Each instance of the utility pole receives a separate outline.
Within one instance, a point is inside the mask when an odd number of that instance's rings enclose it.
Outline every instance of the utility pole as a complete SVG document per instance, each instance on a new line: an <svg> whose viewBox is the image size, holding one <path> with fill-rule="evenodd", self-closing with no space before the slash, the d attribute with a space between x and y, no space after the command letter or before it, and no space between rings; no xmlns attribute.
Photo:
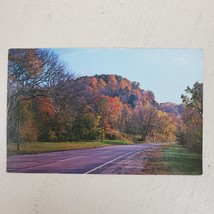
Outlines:
<svg viewBox="0 0 214 214"><path fill-rule="evenodd" d="M20 143L21 139L20 134L20 127L21 123L20 125L21 121L21 110L19 107L18 118L18 138L17 149L19 152L20 148Z"/></svg>

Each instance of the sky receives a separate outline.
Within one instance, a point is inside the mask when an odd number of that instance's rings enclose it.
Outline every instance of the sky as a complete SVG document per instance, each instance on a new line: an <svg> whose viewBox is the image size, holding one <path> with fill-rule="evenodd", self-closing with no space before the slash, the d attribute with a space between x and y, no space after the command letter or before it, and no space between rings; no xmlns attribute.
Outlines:
<svg viewBox="0 0 214 214"><path fill-rule="evenodd" d="M56 53L57 53L62 61L67 65L68 69L78 77L83 76L92 76L96 74L115 74L120 75L130 80L139 82L142 89L153 91L156 99L159 103L166 102L171 102L179 104L182 102L181 98L181 94L185 94L185 90L187 86L192 87L197 80L200 84L203 80L203 53L201 49L154 49L132 48L72 48L66 49L51 49Z"/></svg>

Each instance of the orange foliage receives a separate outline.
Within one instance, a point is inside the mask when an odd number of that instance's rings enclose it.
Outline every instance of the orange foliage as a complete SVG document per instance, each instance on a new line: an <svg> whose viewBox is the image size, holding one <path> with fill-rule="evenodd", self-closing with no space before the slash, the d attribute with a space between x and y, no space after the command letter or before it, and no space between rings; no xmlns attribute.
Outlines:
<svg viewBox="0 0 214 214"><path fill-rule="evenodd" d="M98 89L103 89L106 85L106 83L100 78L99 77L98 81L97 85L98 83Z"/></svg>
<svg viewBox="0 0 214 214"><path fill-rule="evenodd" d="M89 82L90 87L94 88L92 89L97 89L97 79L95 77L91 77L93 78L90 78L90 84Z"/></svg>
<svg viewBox="0 0 214 214"><path fill-rule="evenodd" d="M125 79L122 79L120 83L120 87L121 89L125 89L127 87L130 91L130 86L128 80L124 78Z"/></svg>
<svg viewBox="0 0 214 214"><path fill-rule="evenodd" d="M117 81L115 77L115 75L112 75L112 74L108 76L109 84L111 90L115 90L116 89L118 85Z"/></svg>
<svg viewBox="0 0 214 214"><path fill-rule="evenodd" d="M49 115L49 116L53 116L54 114L54 110L53 106L51 102L51 99L47 97L42 97L40 98L39 99L39 107L40 111Z"/></svg>

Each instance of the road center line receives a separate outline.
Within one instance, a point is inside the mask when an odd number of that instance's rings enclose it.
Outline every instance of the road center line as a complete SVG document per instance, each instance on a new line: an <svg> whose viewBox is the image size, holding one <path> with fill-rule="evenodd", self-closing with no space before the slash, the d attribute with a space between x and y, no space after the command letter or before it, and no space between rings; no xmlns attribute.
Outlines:
<svg viewBox="0 0 214 214"><path fill-rule="evenodd" d="M79 155L79 156L67 158L61 160L55 161L58 162L62 162L73 159L81 157L83 157Z"/></svg>
<svg viewBox="0 0 214 214"><path fill-rule="evenodd" d="M135 153L139 151L139 150L135 151L134 152L132 151L123 155L120 156L116 158L101 165L93 169L88 171L85 173L83 174L88 174L104 166L117 160L123 157L132 153L134 154Z"/></svg>

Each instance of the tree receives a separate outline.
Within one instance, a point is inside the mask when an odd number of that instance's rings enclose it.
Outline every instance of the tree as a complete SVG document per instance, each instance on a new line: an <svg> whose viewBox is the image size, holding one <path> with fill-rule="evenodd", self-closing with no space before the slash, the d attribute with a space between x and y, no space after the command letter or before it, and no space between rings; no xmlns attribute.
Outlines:
<svg viewBox="0 0 214 214"><path fill-rule="evenodd" d="M55 116L55 112L54 107L52 103L52 101L50 97L38 97L32 100L33 105L31 111L34 112L35 118L35 124L37 128L38 136L38 140L41 141L49 141L50 138L49 137L50 130L54 129L55 128L54 126L53 119Z"/></svg>
<svg viewBox="0 0 214 214"><path fill-rule="evenodd" d="M202 134L203 122L203 84L197 82L193 85L193 89L188 86L186 90L185 90L187 94L186 95L182 95L181 97L185 106L185 109L182 115L182 118L184 126L182 130L180 132L178 136L179 141L181 144L185 144L191 148L199 152L202 152L202 140L203 132Z"/></svg>
<svg viewBox="0 0 214 214"><path fill-rule="evenodd" d="M64 65L59 60L58 56L53 52L47 49L10 49L8 56L8 103L7 107L8 115L8 141L14 140L18 142L18 150L19 146L20 139L29 141L37 139L38 135L38 130L34 123L36 121L30 112L33 104L32 101L39 97L50 97L55 86L63 79L69 76ZM15 124L18 124L18 131L14 132L17 136L11 137L10 133L14 130ZM22 122L24 115L25 117L25 123ZM31 104L29 106L29 101Z"/></svg>
<svg viewBox="0 0 214 214"><path fill-rule="evenodd" d="M96 116L96 115L92 113L89 113L82 115L79 117L77 117L75 121L72 129L73 137L74 140L78 140L82 139L87 140L96 140L100 135L100 126L99 128L100 120L100 116Z"/></svg>
<svg viewBox="0 0 214 214"><path fill-rule="evenodd" d="M132 119L133 134L137 134L141 135L141 139L142 141L146 141L147 138L150 133L152 132L154 125L157 121L157 109L149 104L145 105L139 104L134 110L133 112Z"/></svg>
<svg viewBox="0 0 214 214"><path fill-rule="evenodd" d="M169 142L175 142L176 138L177 122L177 121L173 116L166 113L158 110L156 115L157 117L156 121L153 125L153 127L151 135L151 139L156 142L160 142L164 143Z"/></svg>
<svg viewBox="0 0 214 214"><path fill-rule="evenodd" d="M37 140L38 136L38 132L35 121L35 115L33 111L32 110L32 101L28 101L24 103L23 103L20 109L21 110L20 113L20 136L22 140L22 141L27 142L34 142Z"/></svg>
<svg viewBox="0 0 214 214"><path fill-rule="evenodd" d="M117 97L113 98L105 95L102 95L98 97L97 98L95 102L94 101L93 112L95 112L99 115L101 119L100 118L101 136L102 141L104 137L106 131L115 130L119 130L120 126L119 120L120 121L121 121L122 113L122 104L119 98Z"/></svg>
<svg viewBox="0 0 214 214"><path fill-rule="evenodd" d="M8 56L8 114L10 117L10 112L19 105L23 101L32 99L39 96L47 96L47 89L51 86L56 84L65 74L65 68L63 64L59 60L57 55L52 52L48 50L40 49L10 49Z"/></svg>
<svg viewBox="0 0 214 214"><path fill-rule="evenodd" d="M188 86L186 90L187 95L181 95L182 100L187 109L194 110L192 111L199 113L197 114L202 115L203 113L203 84L201 83L196 82L193 86L193 88L191 88Z"/></svg>

